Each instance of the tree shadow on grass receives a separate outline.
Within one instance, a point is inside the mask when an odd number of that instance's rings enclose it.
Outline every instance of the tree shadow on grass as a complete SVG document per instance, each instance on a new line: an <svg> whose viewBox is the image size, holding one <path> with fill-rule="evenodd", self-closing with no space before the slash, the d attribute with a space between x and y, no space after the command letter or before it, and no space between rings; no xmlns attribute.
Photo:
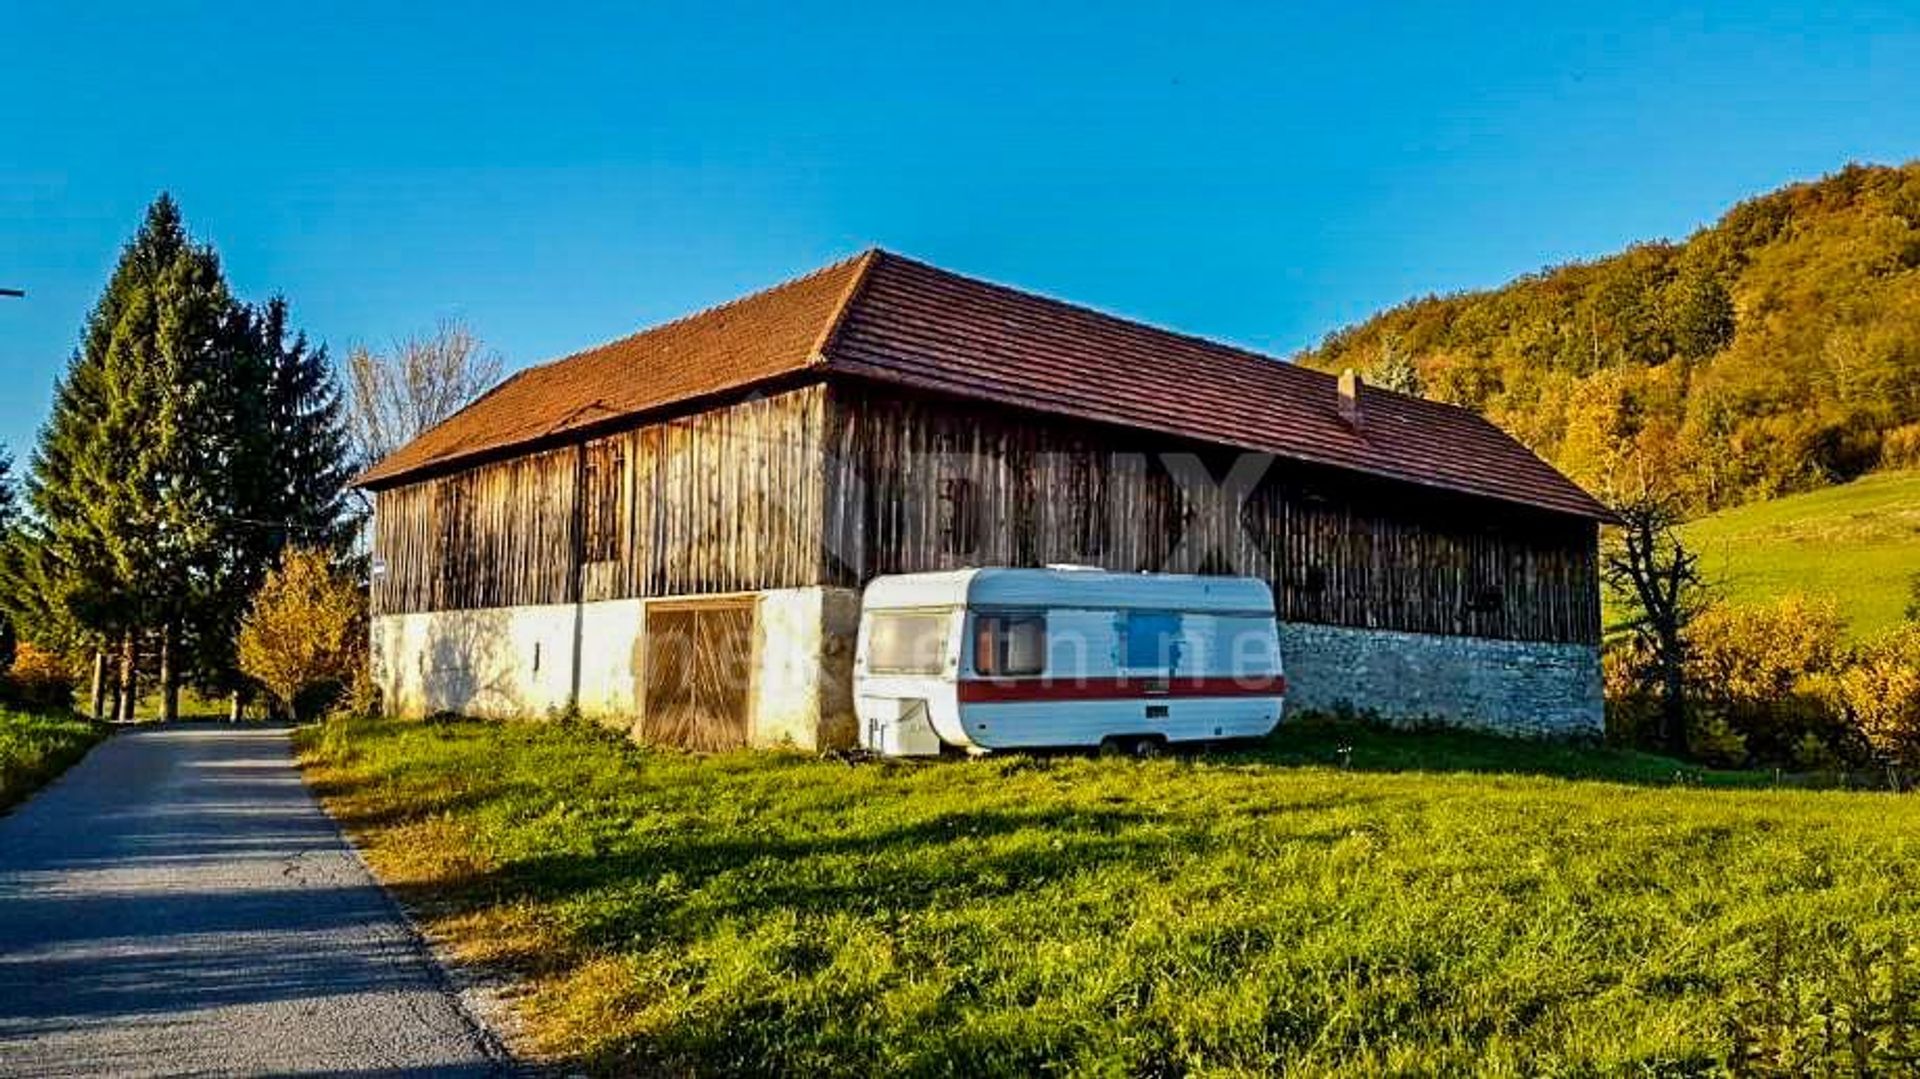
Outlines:
<svg viewBox="0 0 1920 1079"><path fill-rule="evenodd" d="M1518 738L1454 729L1396 729L1365 723L1312 717L1286 722L1265 739L1239 745L1217 755L1221 763L1261 766L1320 766L1369 773L1454 773L1493 774L1610 782L1651 787L1701 787L1754 788L1775 785L1775 776L1760 771L1720 771L1637 750L1553 740Z"/></svg>

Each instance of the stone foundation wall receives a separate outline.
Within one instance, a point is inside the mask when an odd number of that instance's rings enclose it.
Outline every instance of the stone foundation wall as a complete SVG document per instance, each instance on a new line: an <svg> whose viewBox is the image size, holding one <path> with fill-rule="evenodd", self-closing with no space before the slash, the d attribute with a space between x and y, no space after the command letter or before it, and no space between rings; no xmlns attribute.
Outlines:
<svg viewBox="0 0 1920 1079"><path fill-rule="evenodd" d="M1510 735L1544 737L1592 737L1604 732L1604 718L1598 650L1592 646L1444 636L1283 622L1280 641L1288 684L1287 707L1317 711L1353 710L1399 725L1434 723Z"/></svg>

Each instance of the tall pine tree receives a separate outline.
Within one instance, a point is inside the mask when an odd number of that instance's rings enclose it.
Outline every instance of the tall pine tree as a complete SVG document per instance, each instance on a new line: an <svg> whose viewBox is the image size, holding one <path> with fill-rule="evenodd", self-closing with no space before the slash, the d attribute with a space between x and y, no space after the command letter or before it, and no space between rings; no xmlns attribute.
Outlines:
<svg viewBox="0 0 1920 1079"><path fill-rule="evenodd" d="M44 534L41 567L75 623L101 641L113 641L120 651L121 717L130 719L137 699L138 661L143 643L156 653L162 683L164 715L174 714L182 630L215 581L221 559L219 448L230 443L233 419L215 407L229 365L234 304L215 253L189 239L176 204L164 194L156 200L120 260L62 380L32 463L28 498Z"/></svg>
<svg viewBox="0 0 1920 1079"><path fill-rule="evenodd" d="M222 449L227 480L226 564L196 622L195 679L207 690L243 693L246 683L235 667L233 643L240 622L267 569L278 563L282 549L292 542L345 553L358 526L346 503L350 454L341 395L324 347L311 347L304 334L289 328L288 304L278 296L262 306L239 309L231 327L234 357L220 406L236 417L233 442Z"/></svg>
<svg viewBox="0 0 1920 1079"><path fill-rule="evenodd" d="M351 542L358 524L347 505L348 483L352 476L350 443L342 395L325 346L311 347L304 333L289 329L287 301L277 296L262 307L247 312L257 376L261 379L257 422L248 428L255 486L246 510L270 526L257 532L256 549L267 556L254 563L259 572L277 561L282 547L291 542L343 551Z"/></svg>
<svg viewBox="0 0 1920 1079"><path fill-rule="evenodd" d="M177 712L177 688L183 676L224 689L235 688L232 639L241 613L266 568L290 539L343 546L353 527L342 512L348 465L340 398L324 353L289 328L283 300L252 309L233 298L213 249L191 241L174 201L162 194L124 251L69 363L31 463L27 489L30 517L0 558L0 574L22 627L66 650L111 648L119 652L119 715L131 719L143 654L159 668L165 716Z"/></svg>

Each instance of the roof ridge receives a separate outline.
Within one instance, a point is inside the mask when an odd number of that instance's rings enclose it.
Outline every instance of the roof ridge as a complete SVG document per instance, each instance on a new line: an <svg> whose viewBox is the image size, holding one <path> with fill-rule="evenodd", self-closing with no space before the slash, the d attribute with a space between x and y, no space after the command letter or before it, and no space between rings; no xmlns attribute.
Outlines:
<svg viewBox="0 0 1920 1079"><path fill-rule="evenodd" d="M1182 339L1212 348L1228 350L1244 356L1329 378L1335 377L1313 369L1298 366L1288 359L1196 333L1101 309L1085 303L949 269L895 252L882 252L890 259L944 276L1028 299L1038 299L1057 306L1101 319Z"/></svg>
<svg viewBox="0 0 1920 1079"><path fill-rule="evenodd" d="M1022 365L1029 360L1072 384L1101 380L1096 370L1073 360L1074 341L1111 359L1141 349L1177 369L1201 383L1259 382L1279 403L1287 398L1318 413L1332 413L1338 376L1278 356L956 271L888 251L886 263L838 338L829 366L908 382L923 374L948 392L1012 402L1013 387L1036 374ZM1499 483L1481 484L1465 474L1475 469L1449 466L1425 480L1419 463L1320 457L1329 464L1605 519L1605 507L1532 449L1489 417L1465 405L1368 386L1381 415L1399 432L1360 458L1404 455L1414 445L1437 448L1464 439L1478 452L1551 478L1557 491L1544 502ZM1085 395L1070 385L1023 395L1029 407L1091 417ZM1171 431L1177 428L1132 412L1106 410L1102 420ZM961 305L979 305L979 326L966 331L949 324L927 328L924 319L954 323ZM935 339L973 332L976 359L963 359ZM927 355L903 354L896 364L887 353L924 330ZM1194 436L1235 444L1234 437L1216 429ZM1348 427L1345 437L1370 444L1369 433ZM1025 352L1005 344L1009 336L1025 341ZM922 326L911 329L917 303ZM945 376L934 376L932 367L952 368ZM1288 453L1279 443L1267 449Z"/></svg>
<svg viewBox="0 0 1920 1079"><path fill-rule="evenodd" d="M1035 299L1112 323L1145 330L1274 365L1279 369L1298 373L1317 381L1322 379L1331 388L1337 385L1338 375L1298 363L1294 359L1268 353L1190 331L1172 328L1142 319L1107 311L1084 303L946 268L914 257L876 247L866 252L938 275L1030 300ZM1415 407L1456 413L1488 426L1502 430L1483 414L1466 405L1398 391L1369 382L1366 389L1388 394ZM836 323L844 322L844 312ZM863 268L862 279L868 272Z"/></svg>
<svg viewBox="0 0 1920 1079"><path fill-rule="evenodd" d="M1325 379L1329 384L1337 383L1337 375L1299 364L1293 359L1196 333L1105 310L1088 304L950 269L896 252L873 247L870 253L938 275L1029 300L1035 299L1108 322L1149 331L1212 349L1230 352L1242 357L1272 364L1281 369L1300 373L1317 380ZM1399 398L1461 411L1480 419L1479 414L1464 406L1403 393L1369 383L1368 388L1392 394Z"/></svg>
<svg viewBox="0 0 1920 1079"><path fill-rule="evenodd" d="M809 351L808 362L810 366L827 366L827 355L857 298L863 290L875 264L890 256L879 246L870 246L852 259L859 264L832 309L832 313Z"/></svg>
<svg viewBox="0 0 1920 1079"><path fill-rule="evenodd" d="M1296 457L1336 467L1604 520L1604 506L1490 418L1464 405L1370 387L1377 423L1370 428L1341 422L1336 412L1336 376L1287 358L953 270L870 245L855 254L749 293L519 371L356 478L363 484L394 482L411 473L528 445L600 422L788 376L874 378L1012 406ZM1124 383L1135 376L1153 378L1157 389L1143 396L1127 392Z"/></svg>
<svg viewBox="0 0 1920 1079"><path fill-rule="evenodd" d="M768 295L841 270L850 264L870 256L879 249L869 248L859 253L793 276L746 294L712 304L689 313L647 326L616 338L582 348L557 358L523 368L515 373L513 377L559 365L676 326L710 316L764 297ZM864 266L859 276L865 276Z"/></svg>

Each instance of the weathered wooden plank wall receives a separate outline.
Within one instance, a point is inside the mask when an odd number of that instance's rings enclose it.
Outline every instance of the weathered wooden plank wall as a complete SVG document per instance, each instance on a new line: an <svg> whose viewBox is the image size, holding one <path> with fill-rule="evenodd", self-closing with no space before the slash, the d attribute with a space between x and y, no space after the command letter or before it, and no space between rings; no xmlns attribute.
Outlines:
<svg viewBox="0 0 1920 1079"><path fill-rule="evenodd" d="M386 613L568 602L574 541L577 448L564 447L383 491L377 495L374 538L377 572L371 598L376 613Z"/></svg>
<svg viewBox="0 0 1920 1079"><path fill-rule="evenodd" d="M1600 631L1595 528L1591 523L1290 461L1243 461L1237 454L1133 431L854 384L811 386L379 492L374 547L384 570L373 585L376 609L382 613L728 592L829 583L856 587L877 574L988 564L1081 563L1128 571L1243 572L1270 580L1285 619L1372 628L1533 640L1595 642ZM1219 489L1238 466L1259 476L1244 503Z"/></svg>
<svg viewBox="0 0 1920 1079"><path fill-rule="evenodd" d="M644 596L685 595L816 584L820 573L822 388L818 385L614 434L584 443L488 464L377 493L374 550L381 570L372 586L375 611L389 613L590 601Z"/></svg>
<svg viewBox="0 0 1920 1079"><path fill-rule="evenodd" d="M1269 579L1285 619L1372 628L1533 640L1595 642L1600 628L1593 524L1288 461L1254 459L1136 432L958 402L908 398L887 388L835 385L828 400L826 579L853 586L879 574L990 564L1033 565L1068 562L1128 571L1241 572ZM1243 503L1231 494L1236 466L1257 479Z"/></svg>

